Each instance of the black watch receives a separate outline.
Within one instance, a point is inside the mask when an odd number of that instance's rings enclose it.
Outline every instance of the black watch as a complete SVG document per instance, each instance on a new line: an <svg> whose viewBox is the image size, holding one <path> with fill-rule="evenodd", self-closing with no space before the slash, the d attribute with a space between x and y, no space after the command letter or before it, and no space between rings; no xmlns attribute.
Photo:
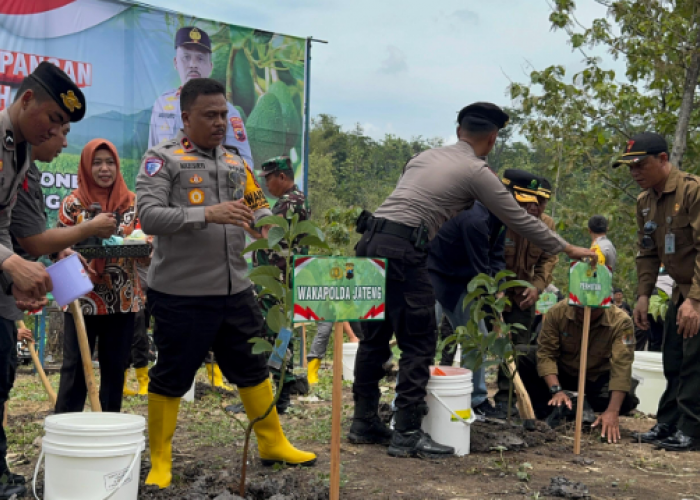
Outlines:
<svg viewBox="0 0 700 500"><path fill-rule="evenodd" d="M551 395L554 395L562 391L563 390L561 386L559 385L554 385L549 388L549 390Z"/></svg>

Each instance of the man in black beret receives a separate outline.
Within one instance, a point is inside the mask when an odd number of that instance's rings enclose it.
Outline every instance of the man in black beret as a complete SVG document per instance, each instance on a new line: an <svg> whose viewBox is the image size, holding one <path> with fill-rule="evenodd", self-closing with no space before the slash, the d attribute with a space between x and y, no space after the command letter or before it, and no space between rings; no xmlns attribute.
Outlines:
<svg viewBox="0 0 700 500"><path fill-rule="evenodd" d="M383 322L362 322L364 337L358 349L353 390L355 402L354 416L348 437L351 442L359 444L374 443L389 444L388 453L393 456L449 455L455 452L453 448L435 442L421 430L421 423L426 411L426 388L436 349L435 293L431 284L427 264L427 246L445 221L479 201L503 223L553 254L564 252L575 259L594 254L589 250L572 246L553 232L540 220L529 215L518 204L483 159L493 148L499 132L508 122L508 115L495 104L480 102L465 107L458 113L457 144L429 150L415 156L407 163L394 191L373 214L363 213L357 222L357 231L363 235L357 246L357 256L386 258L389 262L387 267L386 318ZM395 332L401 353L397 388L395 430L392 435L378 416L379 380L385 375L382 365L391 354L389 343Z"/></svg>
<svg viewBox="0 0 700 500"><path fill-rule="evenodd" d="M32 309L46 305L46 293L52 289L51 279L42 264L25 260L14 253L9 229L11 212L17 198L17 192L31 165L30 146L37 146L62 133L63 124L81 119L85 115L86 105L83 94L64 72L51 63L43 62L22 83L11 106L0 112L0 139L2 143L0 154L0 270L1 293L14 296L20 309ZM13 320L3 314L0 318L0 423L3 419L4 407L13 384L17 360L16 356L17 330ZM4 428L0 427L0 499L23 495L26 491L23 477L11 473L6 463L7 441Z"/></svg>

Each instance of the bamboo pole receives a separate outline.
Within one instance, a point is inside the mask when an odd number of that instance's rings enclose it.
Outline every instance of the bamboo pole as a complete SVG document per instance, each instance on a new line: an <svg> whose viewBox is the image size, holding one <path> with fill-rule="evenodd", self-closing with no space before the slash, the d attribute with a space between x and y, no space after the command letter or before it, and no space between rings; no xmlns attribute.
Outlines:
<svg viewBox="0 0 700 500"><path fill-rule="evenodd" d="M70 304L70 308L76 328L78 341L80 349L83 367L90 405L93 412L101 412L101 405L99 399L99 391L95 380L90 349L84 319L79 301L77 299Z"/></svg>
<svg viewBox="0 0 700 500"><path fill-rule="evenodd" d="M47 377L36 351L34 342L29 342L28 346L33 363L38 374L53 406L56 404L57 396ZM22 329L26 329L26 325L22 319L17 322L18 327Z"/></svg>
<svg viewBox="0 0 700 500"><path fill-rule="evenodd" d="M340 496L340 464L341 460L340 453L341 420L342 400L342 360L343 338L343 326L342 322L336 322L334 326L334 346L333 369L332 408L331 451L330 492L330 500L339 500Z"/></svg>
<svg viewBox="0 0 700 500"><path fill-rule="evenodd" d="M585 388L587 360L590 326L591 314L591 307L584 307L583 332L581 346L578 390L576 414L575 432L574 441L574 455L580 455L581 451L581 443L582 425L583 411L585 392Z"/></svg>

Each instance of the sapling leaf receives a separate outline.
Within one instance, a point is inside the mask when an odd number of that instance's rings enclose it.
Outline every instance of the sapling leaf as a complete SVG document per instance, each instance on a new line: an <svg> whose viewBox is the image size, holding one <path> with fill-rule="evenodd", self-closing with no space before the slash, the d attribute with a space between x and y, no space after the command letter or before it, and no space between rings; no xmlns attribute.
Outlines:
<svg viewBox="0 0 700 500"><path fill-rule="evenodd" d="M506 290L510 288L519 287L526 288L530 288L534 287L528 282L523 280L513 280L503 283L498 286L498 291L501 292Z"/></svg>
<svg viewBox="0 0 700 500"><path fill-rule="evenodd" d="M289 224L287 220L283 217L279 215L270 215L272 216L267 216L260 219L255 225L255 227L261 227L267 225L277 226L282 228L286 233L289 229Z"/></svg>
<svg viewBox="0 0 700 500"><path fill-rule="evenodd" d="M249 340L248 342L253 344L252 349L252 354L257 355L268 352L272 352L274 346L268 341L263 338L257 337Z"/></svg>
<svg viewBox="0 0 700 500"><path fill-rule="evenodd" d="M278 334L285 325L285 319L283 314L279 307L274 306L267 312L267 324L271 331Z"/></svg>
<svg viewBox="0 0 700 500"><path fill-rule="evenodd" d="M319 238L318 236L309 235L301 239L299 243L300 246L312 246L317 248L330 249L327 243Z"/></svg>
<svg viewBox="0 0 700 500"><path fill-rule="evenodd" d="M276 299L281 300L286 296L286 291L282 284L276 279L272 277L268 276L256 276L250 279L254 283L264 288L263 292L261 292L261 295L266 291Z"/></svg>
<svg viewBox="0 0 700 500"><path fill-rule="evenodd" d="M268 240L265 238L260 238L246 247L241 253L241 255L245 255L247 253L261 249L267 249L269 248L268 244Z"/></svg>
<svg viewBox="0 0 700 500"><path fill-rule="evenodd" d="M273 249L285 236L285 230L281 227L275 226L270 229L268 233L268 246Z"/></svg>
<svg viewBox="0 0 700 500"><path fill-rule="evenodd" d="M516 273L506 269L500 271L495 275L494 280L494 281L499 282L504 279L506 278L515 277Z"/></svg>
<svg viewBox="0 0 700 500"><path fill-rule="evenodd" d="M259 276L267 276L275 278L279 278L281 273L280 267L269 265L255 267L250 270L248 275L250 279L251 278Z"/></svg>

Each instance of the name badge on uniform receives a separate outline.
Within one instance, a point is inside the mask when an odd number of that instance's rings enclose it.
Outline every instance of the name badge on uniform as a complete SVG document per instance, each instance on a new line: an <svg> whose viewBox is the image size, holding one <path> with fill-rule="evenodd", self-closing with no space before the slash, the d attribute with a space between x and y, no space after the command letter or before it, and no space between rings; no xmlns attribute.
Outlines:
<svg viewBox="0 0 700 500"><path fill-rule="evenodd" d="M675 234L670 233L665 235L665 254L669 255L671 254L675 254Z"/></svg>
<svg viewBox="0 0 700 500"><path fill-rule="evenodd" d="M515 246L514 240L510 238L506 238L504 244L504 246L506 246L510 247Z"/></svg>

